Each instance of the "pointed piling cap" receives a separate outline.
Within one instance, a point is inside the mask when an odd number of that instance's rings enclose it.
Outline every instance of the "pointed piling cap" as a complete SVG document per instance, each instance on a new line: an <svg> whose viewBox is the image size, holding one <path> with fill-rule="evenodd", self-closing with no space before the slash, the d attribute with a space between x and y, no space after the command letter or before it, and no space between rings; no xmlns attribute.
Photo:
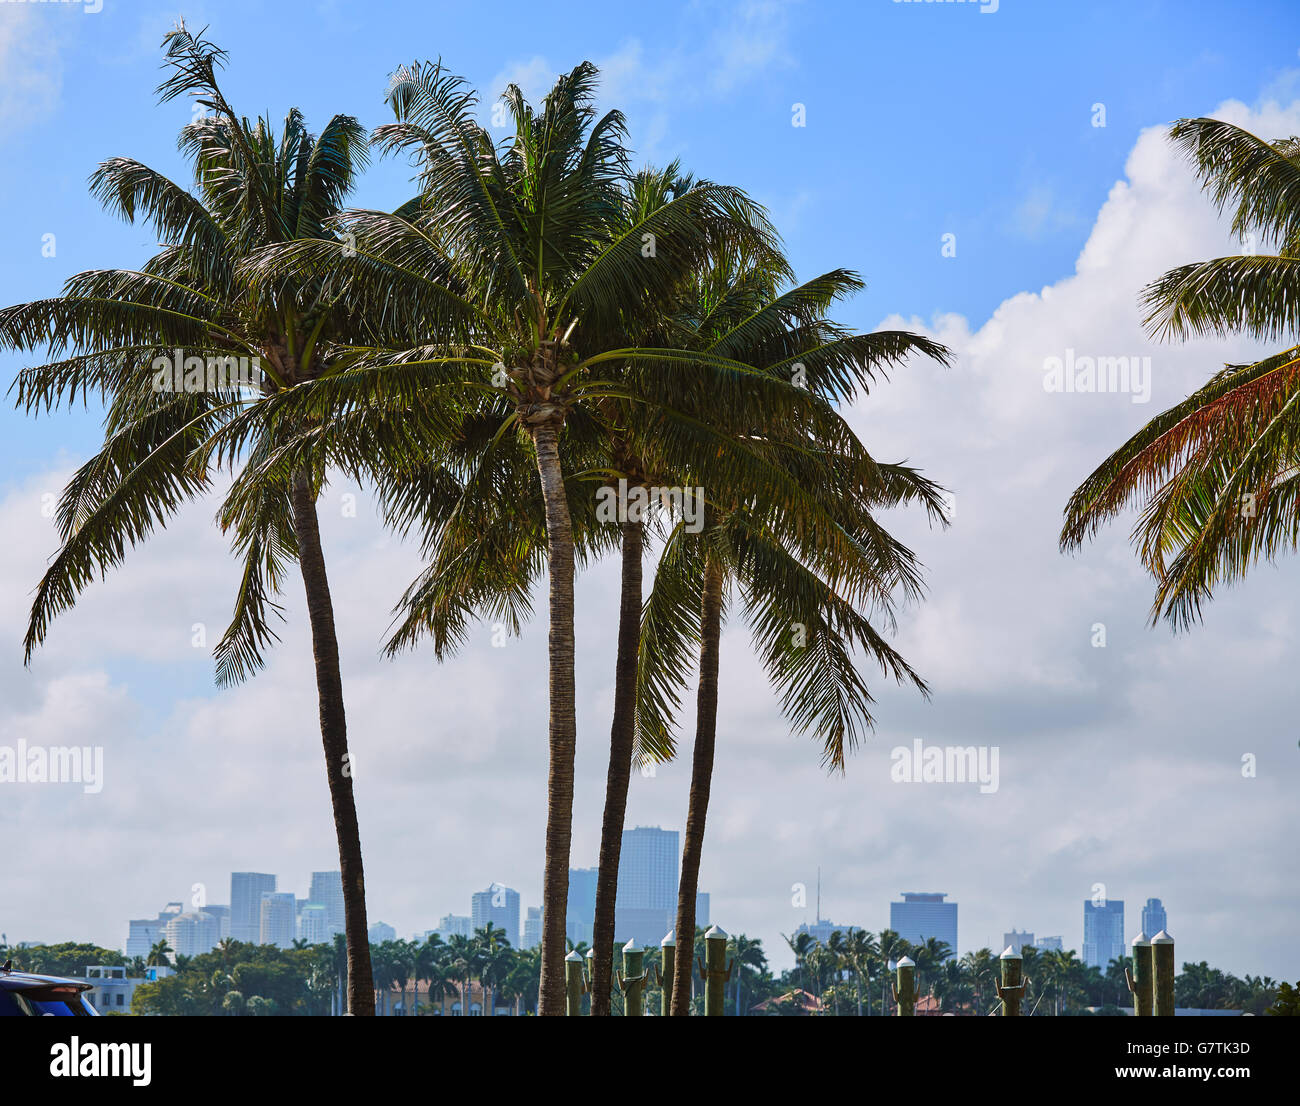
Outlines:
<svg viewBox="0 0 1300 1106"><path fill-rule="evenodd" d="M1131 940L1132 947L1143 947L1148 946L1152 943L1143 930Z"/></svg>
<svg viewBox="0 0 1300 1106"><path fill-rule="evenodd" d="M594 960L594 947L588 949L586 956L588 960Z"/></svg>
<svg viewBox="0 0 1300 1106"><path fill-rule="evenodd" d="M1174 944L1174 940L1172 936L1168 934L1166 930L1161 930L1151 941L1152 945Z"/></svg>
<svg viewBox="0 0 1300 1106"><path fill-rule="evenodd" d="M1023 959L1022 954L1014 949L1011 945L1008 945L1000 955L1001 960Z"/></svg>
<svg viewBox="0 0 1300 1106"><path fill-rule="evenodd" d="M675 929L670 929L670 930L661 941L661 947L675 947Z"/></svg>
<svg viewBox="0 0 1300 1106"><path fill-rule="evenodd" d="M915 967L915 963L909 956L905 956L896 962L897 968L910 967Z"/></svg>
<svg viewBox="0 0 1300 1106"><path fill-rule="evenodd" d="M704 935L705 940L726 940L728 935L715 923Z"/></svg>
<svg viewBox="0 0 1300 1106"><path fill-rule="evenodd" d="M634 939L629 939L625 946L623 946L623 952L628 953L639 951L639 947L635 943Z"/></svg>
<svg viewBox="0 0 1300 1106"><path fill-rule="evenodd" d="M566 962L574 962L581 963L582 959L581 955L576 950L572 950L566 957Z"/></svg>

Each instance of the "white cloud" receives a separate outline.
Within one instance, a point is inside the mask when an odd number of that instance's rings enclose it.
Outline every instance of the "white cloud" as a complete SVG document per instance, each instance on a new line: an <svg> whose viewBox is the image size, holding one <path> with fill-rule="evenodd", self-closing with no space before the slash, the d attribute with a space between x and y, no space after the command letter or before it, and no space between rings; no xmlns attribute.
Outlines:
<svg viewBox="0 0 1300 1106"><path fill-rule="evenodd" d="M1075 558L1056 551L1061 508L1076 483L1142 422L1198 384L1223 361L1252 355L1246 342L1155 345L1142 332L1135 293L1166 267L1233 247L1225 228L1158 129L1140 136L1071 273L1049 287L1009 297L983 325L940 314L928 326L961 355L952 370L914 363L850 414L877 457L910 460L956 490L956 521L949 533L932 532L911 515L893 520L928 565L932 597L901 620L899 644L936 689L933 703L877 682L879 730L835 779L819 770L814 743L790 735L738 623L724 639L717 776L701 881L724 928L759 935L780 962L780 935L811 915L790 905L791 884L823 878L825 914L877 930L888 923L887 902L906 886L948 890L961 904L962 947L992 944L1013 924L1080 944L1081 902L1099 880L1133 912L1149 895L1165 899L1182 958L1292 978L1300 971L1288 922L1300 908L1289 845L1297 837L1294 648L1300 612L1290 561L1217 598L1204 627L1177 639L1143 624L1150 591L1117 525ZM125 920L185 895L196 880L221 902L231 868L274 870L293 891L335 857L300 588L291 581L285 635L266 672L241 689L210 690L210 657L188 645L193 621L219 634L236 576L207 504L191 510L60 620L30 673L16 659L29 594L54 543L39 497L66 477L64 464L1 499L0 598L0 732L103 743L108 784L99 796L39 786L0 794L0 826L18 841L0 874L9 937L123 940ZM526 905L539 901L545 756L545 620L500 650L484 627L459 658L438 667L425 650L391 664L376 658L395 596L418 568L415 552L385 536L366 508L344 519L334 487L321 507L326 553L337 610L372 917L420 931L494 878L520 888ZM612 559L578 580L579 747L573 864L595 863L605 776L617 580ZM890 783L889 750L915 740L1000 746L1000 791ZM1042 389L1043 359L1066 349L1153 357L1153 399L1143 406L1122 395L1049 394ZM690 756L633 782L627 824L683 825ZM1222 113L1270 136L1300 132L1300 108L1224 106ZM1258 756L1258 778L1241 777L1242 754ZM1106 649L1089 646L1094 623L1107 625Z"/></svg>

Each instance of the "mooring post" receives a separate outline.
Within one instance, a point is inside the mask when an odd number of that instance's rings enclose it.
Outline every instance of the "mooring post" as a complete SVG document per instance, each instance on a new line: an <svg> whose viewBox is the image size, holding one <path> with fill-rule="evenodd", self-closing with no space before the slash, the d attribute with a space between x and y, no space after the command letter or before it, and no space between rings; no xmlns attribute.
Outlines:
<svg viewBox="0 0 1300 1106"><path fill-rule="evenodd" d="M566 973L566 1016L581 1016L582 995L585 989L583 974L583 961L580 954L575 950L568 954L565 961Z"/></svg>
<svg viewBox="0 0 1300 1106"><path fill-rule="evenodd" d="M631 938L623 949L623 970L617 974L618 987L624 996L624 1016L642 1016L644 1004L644 986L647 973L643 970L644 950L635 945Z"/></svg>
<svg viewBox="0 0 1300 1106"><path fill-rule="evenodd" d="M1023 968L1022 954L1009 945L1000 956L1001 982L995 981L996 992L1001 1002L1001 1016L1007 1017L1021 1016L1021 1007L1026 985L1022 972Z"/></svg>
<svg viewBox="0 0 1300 1106"><path fill-rule="evenodd" d="M675 940L674 931L670 930L661 941L660 966L656 967L656 983L660 989L661 1005L661 1016L668 1016L670 1012L675 955Z"/></svg>
<svg viewBox="0 0 1300 1106"><path fill-rule="evenodd" d="M898 961L896 966L897 980L893 990L893 996L897 1006L897 1016L904 1017L914 1016L914 1008L917 997L915 983L915 962L909 957L905 956Z"/></svg>
<svg viewBox="0 0 1300 1106"><path fill-rule="evenodd" d="M1152 943L1144 932L1140 932L1131 942L1132 954L1132 973L1126 967L1125 974L1128 988L1133 997L1133 1014L1138 1017L1153 1016L1153 966Z"/></svg>
<svg viewBox="0 0 1300 1106"><path fill-rule="evenodd" d="M1151 940L1154 984L1153 1016L1175 1016L1175 941L1166 931L1162 930Z"/></svg>
<svg viewBox="0 0 1300 1106"><path fill-rule="evenodd" d="M705 1016L723 1016L725 1001L725 986L730 977L731 968L727 965L726 950L728 935L716 923L705 933L705 960L698 965L705 982Z"/></svg>

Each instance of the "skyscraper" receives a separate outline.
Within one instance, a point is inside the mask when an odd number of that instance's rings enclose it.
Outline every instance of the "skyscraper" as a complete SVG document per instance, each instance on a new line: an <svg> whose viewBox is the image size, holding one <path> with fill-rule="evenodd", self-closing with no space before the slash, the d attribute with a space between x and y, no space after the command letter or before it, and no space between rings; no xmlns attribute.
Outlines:
<svg viewBox="0 0 1300 1106"><path fill-rule="evenodd" d="M623 832L616 902L615 937L619 944L631 940L638 945L656 946L674 925L677 901L679 842L679 833L658 827L637 827Z"/></svg>
<svg viewBox="0 0 1300 1106"><path fill-rule="evenodd" d="M341 871L312 872L308 901L326 907L325 923L333 933L345 933L344 904Z"/></svg>
<svg viewBox="0 0 1300 1106"><path fill-rule="evenodd" d="M575 945L584 942L592 944L598 868L577 869L570 868L566 917L566 937Z"/></svg>
<svg viewBox="0 0 1300 1106"><path fill-rule="evenodd" d="M461 936L468 937L472 934L471 925L471 918L467 915L446 914L441 918L436 929L430 932L437 935L445 944L453 936Z"/></svg>
<svg viewBox="0 0 1300 1106"><path fill-rule="evenodd" d="M486 890L472 894L471 909L471 921L474 932L483 928L489 923L504 931L506 939L512 948L519 948L520 898L518 892L494 881Z"/></svg>
<svg viewBox="0 0 1300 1106"><path fill-rule="evenodd" d="M328 909L325 905L314 902L308 902L303 904L298 914L297 925L299 938L308 942L309 945L326 944L330 942L333 936L328 917Z"/></svg>
<svg viewBox="0 0 1300 1106"><path fill-rule="evenodd" d="M230 936L235 940L255 944L260 942L261 900L263 893L276 891L276 875L251 872L235 872L231 874L230 925Z"/></svg>
<svg viewBox="0 0 1300 1106"><path fill-rule="evenodd" d="M270 891L263 893L260 900L259 921L259 943L265 945L274 945L281 948L291 948L296 935L296 927L297 915L295 897L292 893L281 893Z"/></svg>
<svg viewBox="0 0 1300 1106"><path fill-rule="evenodd" d="M217 917L205 911L197 911L174 915L164 927L165 937L175 955L191 957L211 951L217 944L220 938L220 925Z"/></svg>
<svg viewBox="0 0 1300 1106"><path fill-rule="evenodd" d="M1142 912L1142 931L1149 937L1153 937L1157 934L1168 929L1167 918L1167 913L1160 899L1152 898L1147 900Z"/></svg>
<svg viewBox="0 0 1300 1106"><path fill-rule="evenodd" d="M1084 907L1083 963L1106 970L1112 960L1128 955L1124 933L1124 904L1122 900L1109 899L1096 903L1086 899Z"/></svg>
<svg viewBox="0 0 1300 1106"><path fill-rule="evenodd" d="M1035 947L1035 938L1033 933L1028 931L1018 931L1014 930L1009 933L1003 933L1002 949L1011 948L1019 954L1025 945Z"/></svg>
<svg viewBox="0 0 1300 1106"><path fill-rule="evenodd" d="M522 943L523 948L533 948L540 945L542 936L542 911L540 907L527 907L523 930Z"/></svg>
<svg viewBox="0 0 1300 1106"><path fill-rule="evenodd" d="M903 902L890 902L890 927L904 939L914 944L924 944L930 937L944 942L952 955L958 955L958 903L944 901L947 893L931 893L903 892Z"/></svg>

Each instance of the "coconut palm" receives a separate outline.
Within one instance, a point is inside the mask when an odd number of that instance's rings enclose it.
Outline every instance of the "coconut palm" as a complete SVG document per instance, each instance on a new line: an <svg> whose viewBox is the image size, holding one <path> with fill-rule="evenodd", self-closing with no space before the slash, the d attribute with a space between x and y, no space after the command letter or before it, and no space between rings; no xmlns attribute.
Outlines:
<svg viewBox="0 0 1300 1106"><path fill-rule="evenodd" d="M628 318L659 315L683 279L722 247L764 242L772 236L760 212L736 190L704 183L629 220L623 117L615 111L598 118L594 106L595 68L585 63L560 79L537 111L511 85L503 98L515 132L499 149L475 119L476 95L438 65L404 66L394 77L388 97L397 119L376 131L374 139L385 152L412 154L420 169L420 197L397 213L359 212L349 215L343 241L296 242L261 258L259 276L272 286L286 273L315 272L374 336L371 354L335 379L317 379L294 400L294 410L332 428L336 463L368 469L379 482L456 443L469 417L492 423L491 442L516 434L527 445L542 499L550 596L550 720L541 1012L552 1016L564 1013L564 928L576 734L573 681L574 528L564 466L565 437L583 438L604 399L624 389L631 369L662 374L719 363L695 350L627 346ZM376 403L401 416L374 427ZM407 339L401 353L392 349L398 333Z"/></svg>
<svg viewBox="0 0 1300 1106"><path fill-rule="evenodd" d="M1141 560L1157 582L1151 620L1165 619L1177 630L1197 622L1216 585L1237 583L1257 561L1294 549L1300 536L1300 473L1295 442L1300 425L1300 325L1300 139L1269 142L1221 119L1182 119L1170 130L1171 139L1186 155L1217 208L1232 212L1232 230L1252 244L1245 253L1180 266L1148 285L1142 296L1148 330L1160 338L1183 340L1197 336L1243 334L1264 342L1289 341L1287 348L1255 362L1225 366L1194 394L1150 421L1100 465L1074 493L1066 507L1061 546L1073 550L1131 503L1142 507L1131 537Z"/></svg>
<svg viewBox="0 0 1300 1106"><path fill-rule="evenodd" d="M17 401L32 414L97 394L107 406L104 448L73 475L55 515L62 544L36 591L24 644L28 661L56 618L93 578L104 574L187 502L209 492L224 470L234 475L217 516L243 566L232 622L215 649L217 684L236 684L259 670L276 635L277 597L295 560L303 580L312 635L321 732L342 871L349 964L348 1006L353 1014L373 1014L361 849L353 793L333 608L315 506L326 479L323 447L329 428L297 418L280 403L299 384L337 371L345 362L354 324L315 280L262 283L252 262L261 252L294 239L321 239L367 154L364 131L355 119L340 114L312 136L296 108L289 112L278 139L269 117L252 122L235 114L216 81L226 53L180 25L164 39L169 75L157 89L162 102L191 95L206 113L181 130L180 146L194 164L197 196L137 161L117 157L102 163L91 178L92 193L125 219L152 221L166 244L139 270L86 271L67 280L62 296L0 310L0 345L22 351L45 349L56 359L20 374ZM259 365L260 385L244 390L229 380L229 366L241 357ZM157 368L175 351L186 354L184 377Z"/></svg>
<svg viewBox="0 0 1300 1106"><path fill-rule="evenodd" d="M696 641L699 651L695 741L677 909L677 932L692 932L716 738L719 650L727 593L734 584L750 621L754 642L795 730L820 736L825 764L841 770L863 727L872 726L871 695L855 666L859 647L889 675L926 693L926 685L872 625L870 613L892 621L897 592L912 599L922 592L918 566L911 552L886 533L872 515L873 509L919 501L935 519L944 520L940 489L908 466L876 463L834 411L833 401L852 397L914 350L945 361L945 348L908 332L853 336L825 316L834 300L861 283L851 274L836 274L782 296L772 277L723 256L700 282L692 341L712 355L734 358L774 380L789 380L788 401L773 410L765 390L763 418L756 420L741 394L714 401L715 419L733 420L732 433L745 436L762 458L765 483L745 490L708 472L703 533L691 536L679 524L666 543L643 619L639 713L656 723L639 731L646 755L660 759L672 750L654 746L658 735L671 730L682 663ZM673 1015L686 1015L690 994L674 986ZM760 395L752 376L735 388ZM807 495L789 496L789 486L809 490Z"/></svg>
<svg viewBox="0 0 1300 1106"><path fill-rule="evenodd" d="M171 964L170 958L174 951L168 943L165 937L151 945L146 962L146 966L163 966Z"/></svg>
<svg viewBox="0 0 1300 1106"><path fill-rule="evenodd" d="M844 956L854 975L856 1000L857 1016L863 1016L863 996L866 996L866 1014L870 1017L870 971L879 954L879 946L875 937L868 931L854 928L850 933L845 944Z"/></svg>

